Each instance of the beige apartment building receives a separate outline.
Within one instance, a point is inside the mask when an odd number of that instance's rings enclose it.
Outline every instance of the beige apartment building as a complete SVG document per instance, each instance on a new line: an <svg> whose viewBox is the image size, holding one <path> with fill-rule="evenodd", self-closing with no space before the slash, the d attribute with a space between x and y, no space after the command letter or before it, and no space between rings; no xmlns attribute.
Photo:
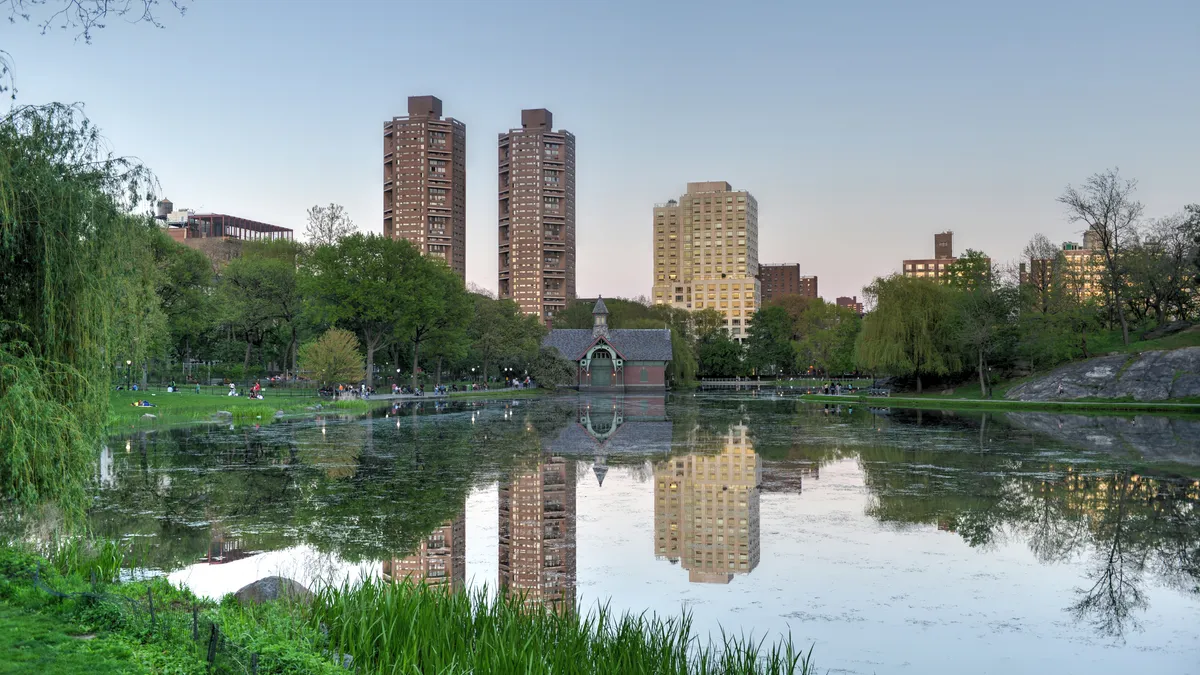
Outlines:
<svg viewBox="0 0 1200 675"><path fill-rule="evenodd" d="M431 586L447 586L454 590L460 590L464 587L466 577L465 554L466 543L465 530L465 511L441 525L421 541L416 551L406 557L384 560L382 564L382 576L384 580L397 582L407 580L417 583L423 582Z"/></svg>
<svg viewBox="0 0 1200 675"><path fill-rule="evenodd" d="M1066 242L1062 243L1061 257L1040 259L1036 258L1020 263L1020 283L1033 286L1037 293L1048 294L1056 281L1060 280L1067 291L1083 301L1104 294L1103 280L1106 269L1100 240L1095 232L1089 231L1084 234L1083 243Z"/></svg>
<svg viewBox="0 0 1200 675"><path fill-rule="evenodd" d="M544 109L522 110L522 127L499 135L498 288L500 299L513 299L524 313L538 316L547 323L576 296L575 137L565 130L554 131L552 113Z"/></svg>
<svg viewBox="0 0 1200 675"><path fill-rule="evenodd" d="M408 99L408 116L395 118L384 125L384 237L409 240L425 255L442 259L461 277L465 279L465 196L466 186L465 163L465 124L452 118L442 119L442 101L435 96L415 96Z"/></svg>
<svg viewBox="0 0 1200 675"><path fill-rule="evenodd" d="M711 454L701 453L675 457L655 465L655 558L678 562L689 574L689 581L695 583L730 583L736 575L748 574L758 565L760 558L760 515L761 458L754 452L746 425L731 426L724 438L715 441L721 451Z"/></svg>
<svg viewBox="0 0 1200 675"><path fill-rule="evenodd" d="M746 337L746 327L761 301L759 274L757 202L748 191L734 191L729 182L688 182L686 194L654 207L654 302L690 310L715 309L724 315L726 327L731 336L740 341Z"/></svg>

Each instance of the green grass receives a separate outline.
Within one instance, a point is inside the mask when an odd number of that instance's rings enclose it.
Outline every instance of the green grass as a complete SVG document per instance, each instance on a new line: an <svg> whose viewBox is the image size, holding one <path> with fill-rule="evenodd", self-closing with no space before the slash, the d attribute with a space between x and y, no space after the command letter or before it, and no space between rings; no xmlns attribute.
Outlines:
<svg viewBox="0 0 1200 675"><path fill-rule="evenodd" d="M603 607L581 618L570 612L558 613L539 606L527 607L521 598L490 598L485 590L455 593L422 585L396 584L370 580L358 587L327 588L319 592L312 606L311 623L328 627L332 650L352 654L355 664L367 667L368 672L395 673L538 673L704 675L720 673L804 674L814 672L810 654L797 649L789 638L764 646L763 637L723 635L714 642L702 643L693 635L688 615L664 619L650 615L614 615Z"/></svg>
<svg viewBox="0 0 1200 675"><path fill-rule="evenodd" d="M112 673L150 673L149 669L141 664L134 648L121 638L110 633L90 634L83 628L49 613L41 613L6 604L0 604L0 675L37 672L46 675L89 673L96 675Z"/></svg>
<svg viewBox="0 0 1200 675"><path fill-rule="evenodd" d="M272 422L276 412L281 410L286 414L310 413L309 408L319 405L325 410L339 410L353 412L364 412L384 403L377 401L348 400L333 402L316 398L288 396L271 397L268 392L263 400L208 394L197 394L186 391L174 393L157 391L147 392L115 391L110 393L109 426L116 427L181 424L213 419L221 411L230 412L234 422ZM151 408L133 407L133 401L147 400L156 406ZM143 417L148 413L154 415L154 419Z"/></svg>
<svg viewBox="0 0 1200 675"><path fill-rule="evenodd" d="M1131 343L1127 345L1122 344L1121 330L1105 331L1089 335L1088 342L1089 352L1095 355L1104 355L1115 352L1137 353L1156 350L1167 350L1200 346L1200 326L1194 326L1183 331L1153 340L1138 340L1137 336L1145 331L1131 330Z"/></svg>
<svg viewBox="0 0 1200 675"><path fill-rule="evenodd" d="M111 583L120 562L115 545L84 545L72 539L44 558L23 548L0 545L0 675L11 673L206 673L207 638L213 624L220 628L216 673L243 673L255 659L258 673L345 673L332 655L350 654L357 673L516 673L549 675L553 673L616 673L668 675L805 674L814 672L810 654L796 648L789 638L768 642L761 636L722 635L704 644L692 634L689 616L663 618L647 615L614 615L605 608L583 617L527 607L521 598L490 598L486 590L453 593L437 588L372 580L362 585L322 589L310 605L280 601L244 608L229 596L217 603L202 600L160 578L148 581ZM59 599L33 583L35 569L42 584L72 597ZM152 592L157 613L151 623L146 598ZM199 618L199 640L192 638L193 607Z"/></svg>

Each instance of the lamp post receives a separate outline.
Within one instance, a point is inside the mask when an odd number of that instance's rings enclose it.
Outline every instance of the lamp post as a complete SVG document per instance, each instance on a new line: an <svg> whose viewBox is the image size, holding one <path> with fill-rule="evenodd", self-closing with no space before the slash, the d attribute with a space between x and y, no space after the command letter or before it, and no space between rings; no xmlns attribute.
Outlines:
<svg viewBox="0 0 1200 675"><path fill-rule="evenodd" d="M126 389L129 390L131 387L131 367L132 361L127 359L126 363L127 367L127 385Z"/></svg>

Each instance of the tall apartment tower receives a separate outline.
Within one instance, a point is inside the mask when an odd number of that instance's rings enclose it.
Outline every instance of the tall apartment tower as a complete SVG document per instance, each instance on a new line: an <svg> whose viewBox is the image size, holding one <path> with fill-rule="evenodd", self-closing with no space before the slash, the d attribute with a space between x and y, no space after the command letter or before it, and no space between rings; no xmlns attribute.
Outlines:
<svg viewBox="0 0 1200 675"><path fill-rule="evenodd" d="M523 596L526 607L543 607L559 612L574 612L576 596L576 460L557 457L544 457L536 465L516 472L499 483L499 542L498 553L499 589L515 597Z"/></svg>
<svg viewBox="0 0 1200 675"><path fill-rule="evenodd" d="M442 119L442 101L433 95L408 97L408 116L394 118L384 126L384 236L411 241L423 254L443 259L452 270L465 279L465 240L466 236L465 207L466 182L465 167L465 124L452 118Z"/></svg>
<svg viewBox="0 0 1200 675"><path fill-rule="evenodd" d="M500 298L515 300L523 313L537 315L547 323L576 296L575 142L573 134L563 130L553 131L552 112L544 109L522 110L522 127L499 135L498 294Z"/></svg>
<svg viewBox="0 0 1200 675"><path fill-rule="evenodd" d="M761 286L759 280L757 202L749 192L733 190L728 182L688 182L686 193L678 200L672 200L654 207L654 302L691 310L710 308L718 310L725 316L726 327L732 337L740 341L746 337L745 327L761 302Z"/></svg>

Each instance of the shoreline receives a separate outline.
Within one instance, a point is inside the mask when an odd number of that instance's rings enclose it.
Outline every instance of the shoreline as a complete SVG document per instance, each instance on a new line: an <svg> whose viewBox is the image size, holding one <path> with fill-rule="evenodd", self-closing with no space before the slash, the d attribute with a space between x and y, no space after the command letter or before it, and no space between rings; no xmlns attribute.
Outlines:
<svg viewBox="0 0 1200 675"><path fill-rule="evenodd" d="M927 409L966 409L1015 412L1024 411L1049 412L1062 412L1078 414L1101 413L1146 413L1176 415L1200 415L1200 403L1176 402L1072 401L1032 401L984 399L905 397L886 397L851 395L803 394L795 397L803 401L818 403L866 404L875 407L918 408Z"/></svg>

